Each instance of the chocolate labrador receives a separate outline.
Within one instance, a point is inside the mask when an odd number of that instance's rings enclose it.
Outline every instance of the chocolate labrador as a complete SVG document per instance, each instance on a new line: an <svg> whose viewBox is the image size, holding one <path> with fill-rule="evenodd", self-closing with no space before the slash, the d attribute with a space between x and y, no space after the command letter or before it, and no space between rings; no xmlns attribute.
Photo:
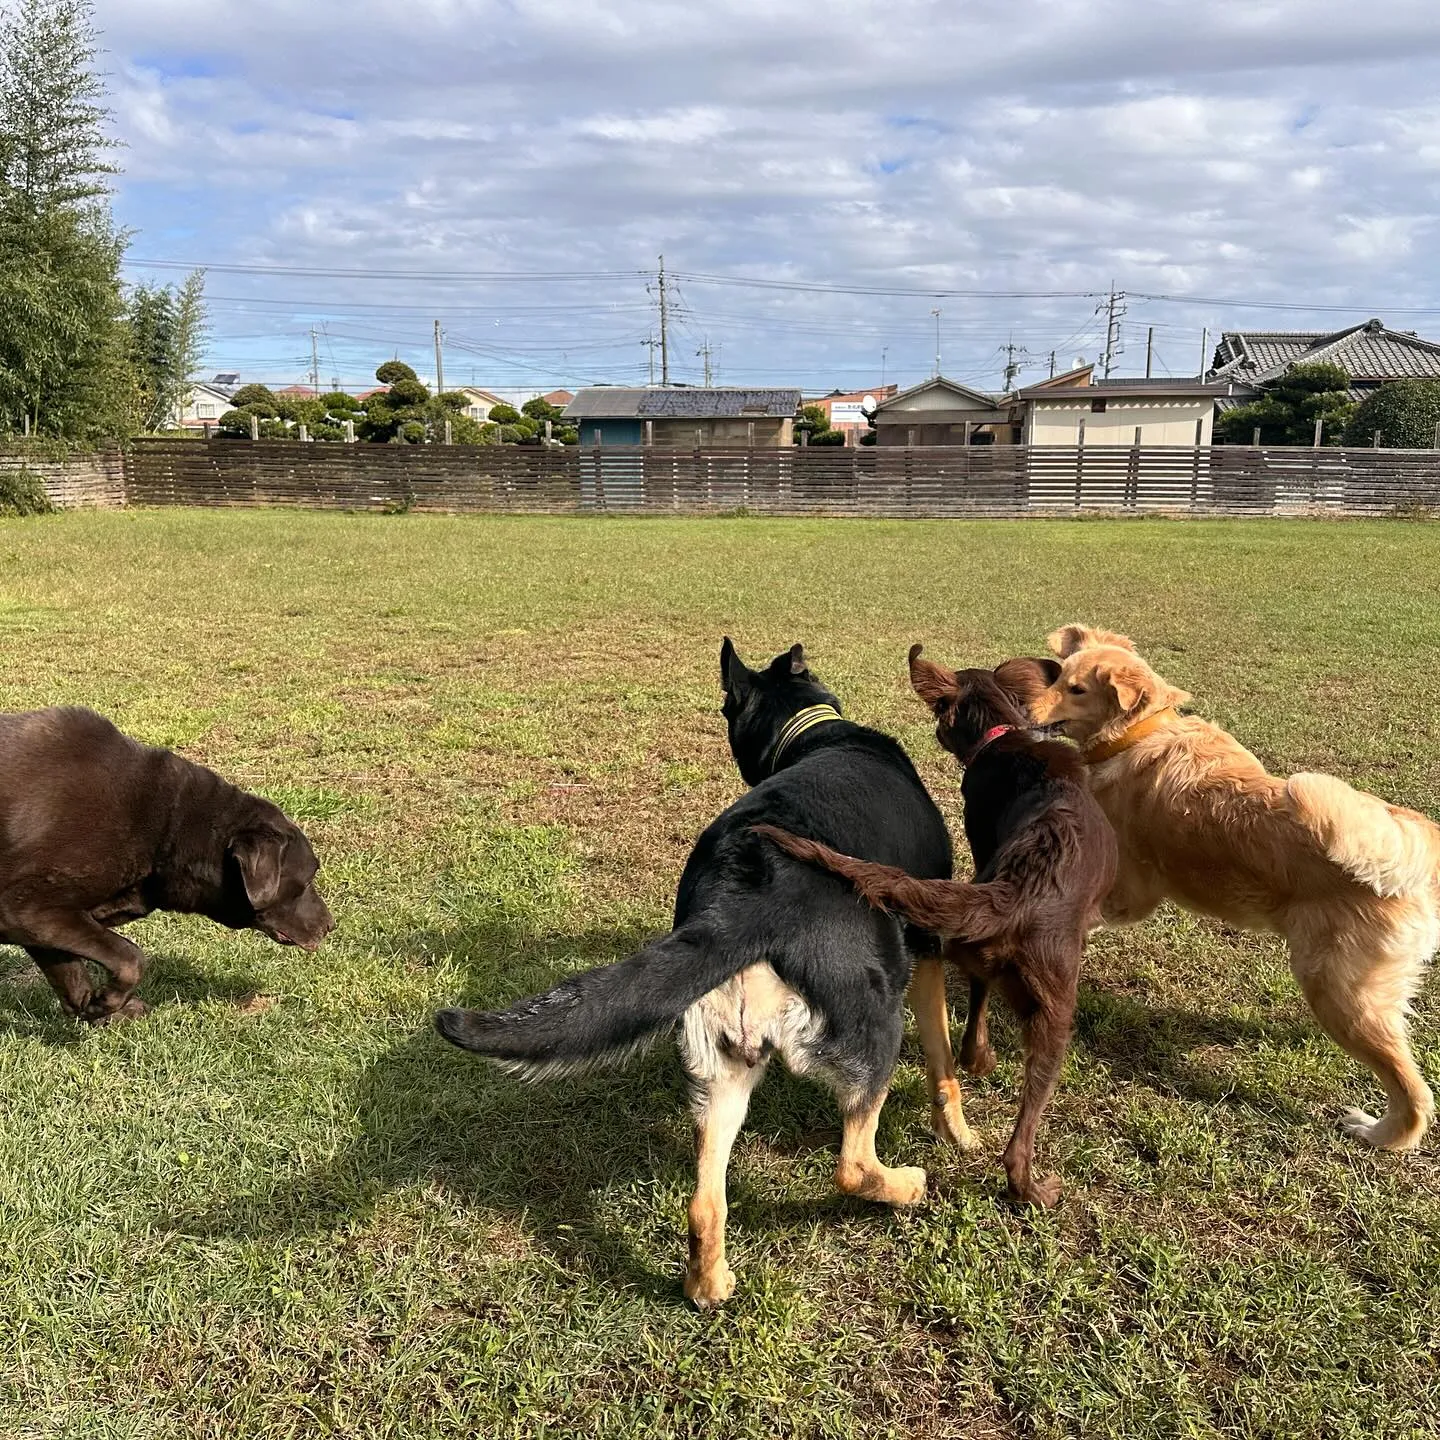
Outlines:
<svg viewBox="0 0 1440 1440"><path fill-rule="evenodd" d="M253 928L282 943L316 949L334 923L314 884L319 864L303 832L272 803L236 788L209 770L167 751L138 744L89 709L59 708L0 716L0 942L21 946L35 959L67 1012L93 1024L144 1014L146 1007L133 995L143 972L144 952L113 929L157 910L200 914L232 929ZM92 986L87 960L108 971L108 984Z"/></svg>

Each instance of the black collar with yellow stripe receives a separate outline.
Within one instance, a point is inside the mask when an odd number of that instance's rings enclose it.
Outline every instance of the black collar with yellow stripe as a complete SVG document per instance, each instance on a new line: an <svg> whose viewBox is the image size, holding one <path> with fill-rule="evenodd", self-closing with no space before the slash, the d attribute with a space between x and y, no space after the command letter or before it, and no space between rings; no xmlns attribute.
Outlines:
<svg viewBox="0 0 1440 1440"><path fill-rule="evenodd" d="M818 704L804 708L791 717L782 728L773 745L769 768L771 774L775 773L787 749L803 734L819 725L845 718L830 704Z"/></svg>

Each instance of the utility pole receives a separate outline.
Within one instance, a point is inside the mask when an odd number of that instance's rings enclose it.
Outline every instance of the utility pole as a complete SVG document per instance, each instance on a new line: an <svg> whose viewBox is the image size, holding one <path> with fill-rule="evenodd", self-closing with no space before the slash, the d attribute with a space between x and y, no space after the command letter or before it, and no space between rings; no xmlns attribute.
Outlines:
<svg viewBox="0 0 1440 1440"><path fill-rule="evenodd" d="M436 394L444 393L444 384L442 346L442 330L440 322L438 318L434 322L434 343L436 378Z"/></svg>
<svg viewBox="0 0 1440 1440"><path fill-rule="evenodd" d="M1208 327L1202 329L1201 355L1199 377L1203 381L1206 372L1209 367L1208 346Z"/></svg>
<svg viewBox="0 0 1440 1440"><path fill-rule="evenodd" d="M1003 389L1008 394L1012 382L1022 367L1015 359L1017 349L1023 353L1023 347L1016 347L1012 337L1004 348L1007 358L1007 362L1004 369Z"/></svg>
<svg viewBox="0 0 1440 1440"><path fill-rule="evenodd" d="M1124 292L1116 290L1112 279L1106 310L1107 316L1106 346L1102 362L1102 375L1105 380L1109 378L1115 361L1123 351L1123 345L1121 337L1121 319L1126 312Z"/></svg>
<svg viewBox="0 0 1440 1440"><path fill-rule="evenodd" d="M1056 351L1052 350L1049 354L1049 378L1053 379L1056 372Z"/></svg>
<svg viewBox="0 0 1440 1440"><path fill-rule="evenodd" d="M703 382L704 388L712 388L711 348L707 337L702 343L701 347L695 354L703 359Z"/></svg>
<svg viewBox="0 0 1440 1440"><path fill-rule="evenodd" d="M661 386L669 386L668 347L668 298L663 253L659 257L658 288L661 361Z"/></svg>
<svg viewBox="0 0 1440 1440"><path fill-rule="evenodd" d="M1146 357L1145 378L1149 380L1152 376L1153 346L1154 326L1147 327Z"/></svg>
<svg viewBox="0 0 1440 1440"><path fill-rule="evenodd" d="M881 381L882 400L883 399L886 386L886 375L888 351L888 346L882 348Z"/></svg>
<svg viewBox="0 0 1440 1440"><path fill-rule="evenodd" d="M312 325L310 332L312 359L310 374L310 379L312 391L315 395L319 395L319 376L317 330Z"/></svg>
<svg viewBox="0 0 1440 1440"><path fill-rule="evenodd" d="M659 343L652 334L640 343L648 350L648 385L653 387L655 382L655 351Z"/></svg>
<svg viewBox="0 0 1440 1440"><path fill-rule="evenodd" d="M938 307L930 311L935 320L936 340L934 375L938 378L941 373L941 339L940 320L942 312Z"/></svg>

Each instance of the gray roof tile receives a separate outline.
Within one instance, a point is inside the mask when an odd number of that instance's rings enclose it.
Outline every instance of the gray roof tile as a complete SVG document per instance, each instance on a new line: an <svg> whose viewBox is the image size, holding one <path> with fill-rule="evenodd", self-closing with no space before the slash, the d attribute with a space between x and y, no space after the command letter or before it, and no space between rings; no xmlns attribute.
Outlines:
<svg viewBox="0 0 1440 1440"><path fill-rule="evenodd" d="M566 419L704 419L793 418L800 404L801 394L799 388L694 388L690 387L646 388L597 386L581 389L563 410Z"/></svg>
<svg viewBox="0 0 1440 1440"><path fill-rule="evenodd" d="M1328 361L1341 365L1355 382L1373 382L1402 378L1440 378L1440 344L1386 328L1379 320L1374 320L1336 332L1225 332L1217 349L1212 376L1260 386L1276 378L1296 362Z"/></svg>

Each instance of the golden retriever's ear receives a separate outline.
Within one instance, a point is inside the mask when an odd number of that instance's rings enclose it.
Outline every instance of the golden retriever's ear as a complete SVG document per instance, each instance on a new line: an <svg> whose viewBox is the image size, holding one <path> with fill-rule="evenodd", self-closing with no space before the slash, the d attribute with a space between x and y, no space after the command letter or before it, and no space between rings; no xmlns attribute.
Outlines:
<svg viewBox="0 0 1440 1440"><path fill-rule="evenodd" d="M1070 624L1053 631L1047 638L1047 647L1056 655L1063 659L1079 650L1103 645L1113 646L1134 652L1136 647L1129 637L1119 633L1078 624Z"/></svg>
<svg viewBox="0 0 1440 1440"><path fill-rule="evenodd" d="M938 710L953 701L958 695L958 683L955 673L943 667L921 658L922 644L912 645L909 655L909 669L912 686L921 699L934 710Z"/></svg>
<svg viewBox="0 0 1440 1440"><path fill-rule="evenodd" d="M1129 715L1138 711L1179 705L1191 698L1188 693L1171 686L1155 673L1137 656L1133 661L1120 661L1096 665L1095 675L1110 686L1121 714Z"/></svg>
<svg viewBox="0 0 1440 1440"><path fill-rule="evenodd" d="M1108 681L1120 710L1123 714L1129 714L1142 706L1150 696L1151 690L1146 677L1136 672L1107 668L1096 673Z"/></svg>

